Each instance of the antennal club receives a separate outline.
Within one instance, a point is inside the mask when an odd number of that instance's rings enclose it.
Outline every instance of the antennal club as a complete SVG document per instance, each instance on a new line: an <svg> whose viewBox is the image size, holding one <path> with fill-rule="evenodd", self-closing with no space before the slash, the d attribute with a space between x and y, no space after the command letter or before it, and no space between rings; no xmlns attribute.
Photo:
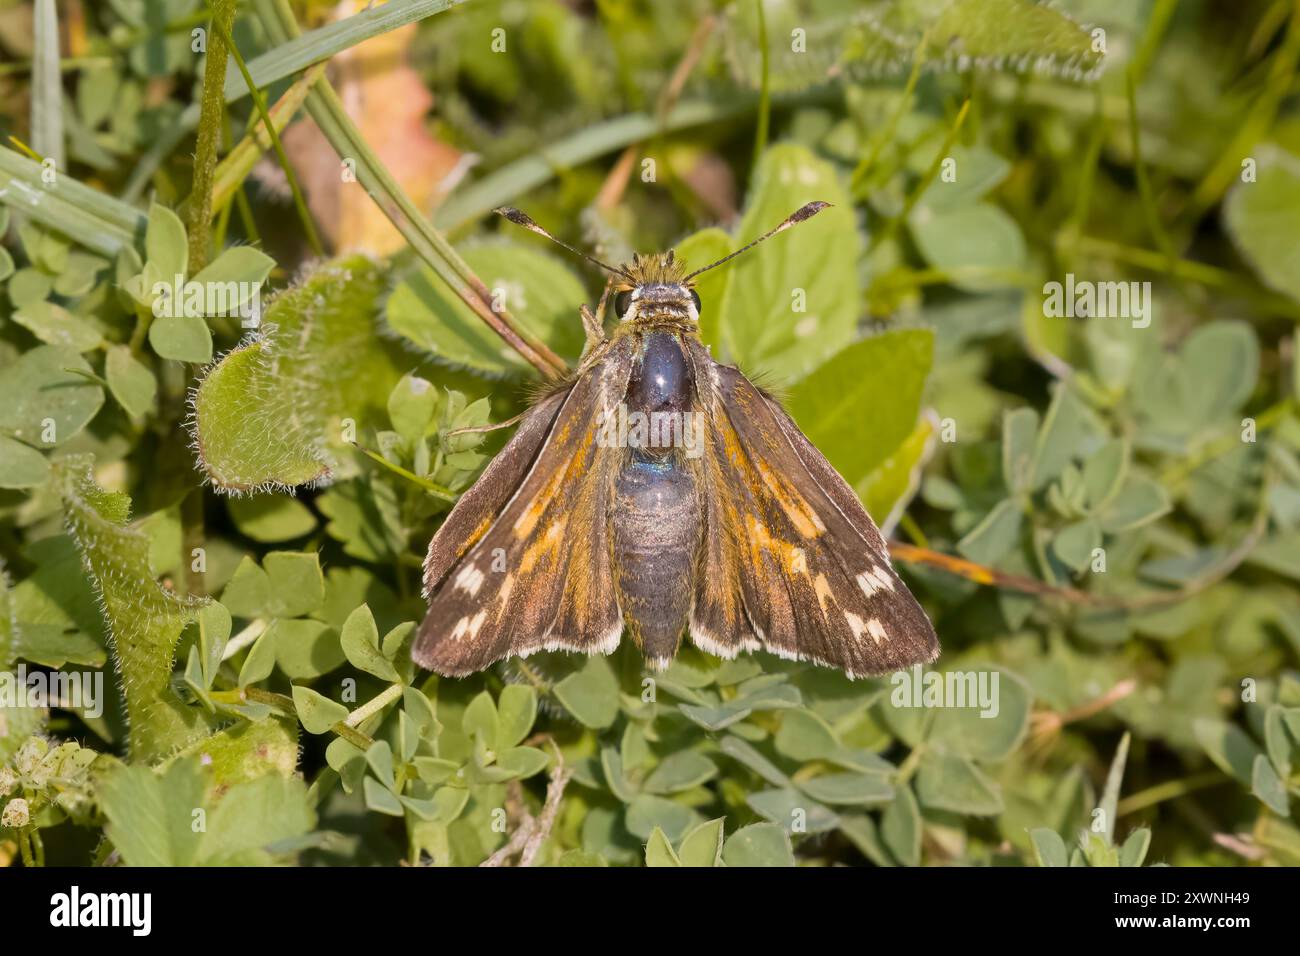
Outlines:
<svg viewBox="0 0 1300 956"><path fill-rule="evenodd" d="M611 266L592 256L560 240L547 231L526 214L517 208L505 206L492 210L515 224L544 237L571 252L587 260L613 274L630 279L632 278L624 269Z"/></svg>
<svg viewBox="0 0 1300 956"><path fill-rule="evenodd" d="M788 217L773 229L736 251L700 269L696 270L685 277L685 282L702 273L721 265L747 251L762 242L776 235L797 224L809 219L824 209L830 207L830 203L822 201L813 201L803 206Z"/></svg>

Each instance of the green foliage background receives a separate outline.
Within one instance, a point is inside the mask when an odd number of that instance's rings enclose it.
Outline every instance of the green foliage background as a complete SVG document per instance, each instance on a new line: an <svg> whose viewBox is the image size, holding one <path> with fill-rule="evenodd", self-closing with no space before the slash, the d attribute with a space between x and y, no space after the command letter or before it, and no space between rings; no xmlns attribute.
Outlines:
<svg viewBox="0 0 1300 956"><path fill-rule="evenodd" d="M403 10L420 23L411 63L436 97L431 132L480 160L431 218L407 216L409 250L383 261L355 254L317 260L289 206L229 160L216 168L218 187L242 190L215 220L209 257L192 262L195 132L221 122L220 95L200 109L204 63L190 37L209 15L197 0L117 0L74 4L87 55L61 62L48 0L0 2L0 131L12 135L0 158L0 665L104 672L110 699L102 717L70 707L0 709L0 862L19 864L480 864L504 849L513 862L588 865L1297 865L1300 725L1300 426L1294 324L1300 316L1300 7L1289 1L1064 0L707 3L394 0L339 27L322 27L326 3L238 2L230 34L269 103L297 96L370 191L398 210L405 198L320 82L290 86L302 69L373 35L376 16ZM902 566L944 643L937 670L998 673L998 713L898 706L890 678L861 681L761 654L725 663L690 648L650 683L632 648L592 660L541 654L459 682L416 672L409 658L425 544L501 441L500 433L449 433L516 415L537 372L482 323L467 276L500 290L518 328L572 363L582 347L578 306L599 296L599 280L539 241L485 216L505 202L608 258L668 247L698 265L739 247L812 198L835 208L701 280L702 333L717 355L766 381L895 539L976 564L963 575L912 560ZM256 334L227 319L152 318L153 282L179 272L199 281L267 281L275 290ZM1046 315L1044 284L1149 281L1151 322ZM679 102L661 110L660 95L703 16L717 17ZM230 146L258 117L234 65L226 78ZM593 201L626 146L639 163L616 205ZM719 224L718 203L734 185L738 216Z"/></svg>

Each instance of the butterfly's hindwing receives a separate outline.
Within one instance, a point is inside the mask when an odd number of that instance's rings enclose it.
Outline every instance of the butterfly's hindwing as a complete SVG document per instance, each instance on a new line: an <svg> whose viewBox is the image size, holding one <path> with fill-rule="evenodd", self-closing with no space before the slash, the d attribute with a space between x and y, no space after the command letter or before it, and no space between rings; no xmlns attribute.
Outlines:
<svg viewBox="0 0 1300 956"><path fill-rule="evenodd" d="M631 345L626 338L611 344L605 354L581 374L559 404L538 452L530 456L527 474L519 478L519 453L499 473L502 485L511 477L512 493L501 505L496 487L462 517L460 503L431 543L424 581L430 608L413 646L413 658L423 666L447 676L462 676L509 656L523 656L544 649L564 649L587 653L608 653L617 645L622 629L622 617L613 583L609 522L613 484L623 450L604 446L595 439L600 420L624 395L631 369ZM548 414L546 400L532 412L498 460L520 442L520 451L538 442L533 418ZM494 478L495 459L479 483Z"/></svg>
<svg viewBox="0 0 1300 956"><path fill-rule="evenodd" d="M730 657L742 650L766 649L780 655L841 668L851 677L885 673L935 659L939 646L931 623L891 566L882 536L853 492L779 406L735 369L715 363L702 346L693 344L690 352L709 439L702 462L704 537L690 628L692 640L704 650Z"/></svg>

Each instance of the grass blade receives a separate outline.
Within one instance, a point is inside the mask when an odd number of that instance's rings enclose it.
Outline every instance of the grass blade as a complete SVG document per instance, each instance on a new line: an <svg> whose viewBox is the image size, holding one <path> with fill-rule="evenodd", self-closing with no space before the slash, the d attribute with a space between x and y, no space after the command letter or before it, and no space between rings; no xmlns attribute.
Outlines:
<svg viewBox="0 0 1300 956"><path fill-rule="evenodd" d="M262 88L301 71L371 38L444 11L467 0L392 0L386 3L298 36L253 59L246 65L256 86ZM242 98L248 92L239 73L232 68L228 70L225 83L225 95L228 102Z"/></svg>
<svg viewBox="0 0 1300 956"><path fill-rule="evenodd" d="M62 82L59 52L59 32L55 0L36 0L34 11L34 50L32 75L31 130L33 148L44 158L53 159L57 169L66 170L64 150L62 111Z"/></svg>

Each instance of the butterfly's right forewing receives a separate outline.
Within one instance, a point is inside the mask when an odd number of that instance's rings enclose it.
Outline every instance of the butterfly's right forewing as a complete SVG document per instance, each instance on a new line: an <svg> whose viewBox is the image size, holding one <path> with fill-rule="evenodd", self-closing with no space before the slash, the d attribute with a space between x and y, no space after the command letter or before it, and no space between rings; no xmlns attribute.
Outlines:
<svg viewBox="0 0 1300 956"><path fill-rule="evenodd" d="M449 517L431 543L425 567L425 592L431 606L413 644L412 657L421 665L446 676L464 676L506 657L550 649L608 653L618 643L623 621L614 589L609 522L611 496L622 449L603 446L595 439L602 417L623 399L632 365L631 344L626 339L612 344L601 358L582 372L568 391L544 400L523 422L520 430Z"/></svg>
<svg viewBox="0 0 1300 956"><path fill-rule="evenodd" d="M715 363L701 345L691 352L709 439L700 465L705 505L705 541L691 620L691 639L703 649L729 657L742 650L764 649L791 658L842 668L850 676L881 674L936 658L939 644L927 616L891 567L885 542L854 493L779 406L735 369Z"/></svg>

